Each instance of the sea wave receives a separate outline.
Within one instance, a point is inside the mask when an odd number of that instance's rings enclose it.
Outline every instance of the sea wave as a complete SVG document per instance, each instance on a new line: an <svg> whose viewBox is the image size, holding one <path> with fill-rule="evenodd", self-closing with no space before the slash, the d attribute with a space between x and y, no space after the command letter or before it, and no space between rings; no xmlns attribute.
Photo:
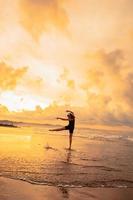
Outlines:
<svg viewBox="0 0 133 200"><path fill-rule="evenodd" d="M65 182L58 182L44 181L40 181L32 180L24 178L14 177L8 176L4 176L0 175L0 177L9 178L14 180L18 180L30 183L30 184L39 185L55 186L58 187L75 188L91 187L94 188L133 188L133 181L124 179L118 179L106 180L96 181L98 180L92 181L87 182L89 183L85 183L77 181L73 181L69 183Z"/></svg>

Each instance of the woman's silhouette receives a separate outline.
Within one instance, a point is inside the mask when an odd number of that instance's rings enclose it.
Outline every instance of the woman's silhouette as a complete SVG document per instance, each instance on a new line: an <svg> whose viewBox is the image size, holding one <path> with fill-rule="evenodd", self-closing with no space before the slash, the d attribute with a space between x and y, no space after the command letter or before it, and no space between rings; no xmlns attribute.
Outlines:
<svg viewBox="0 0 133 200"><path fill-rule="evenodd" d="M51 129L48 131L58 131L69 130L69 151L71 148L72 142L72 138L75 126L75 117L73 112L69 110L66 110L67 113L68 111L67 118L57 117L57 119L64 120L65 121L69 121L68 125L60 128L55 129Z"/></svg>

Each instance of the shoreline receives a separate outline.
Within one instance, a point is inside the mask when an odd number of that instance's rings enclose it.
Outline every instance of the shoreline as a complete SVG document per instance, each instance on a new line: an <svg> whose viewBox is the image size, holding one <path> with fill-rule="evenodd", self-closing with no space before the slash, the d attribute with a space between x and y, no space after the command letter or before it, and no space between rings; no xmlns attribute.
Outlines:
<svg viewBox="0 0 133 200"><path fill-rule="evenodd" d="M24 179L15 178L2 175L0 175L0 178L7 179L15 181L18 181L26 183L37 186L44 186L60 188L62 187L67 189L71 189L78 188L76 189L80 188L78 189L83 188L90 188L91 190L91 188L95 189L93 188L98 189L96 188L101 189L111 189L109 188L116 189L121 189L132 188L133 190L133 186L131 184L130 186L124 185L120 184L122 185L104 185L102 182L102 185L93 183L93 182L89 184L81 185L77 185L71 184L71 185L67 183L62 183L58 184L57 182L57 184L49 182L37 182ZM110 181L110 182L114 182L115 184L116 180L112 181L114 180ZM132 184L132 181L131 182Z"/></svg>
<svg viewBox="0 0 133 200"><path fill-rule="evenodd" d="M107 199L114 200L118 199L123 200L131 200L133 196L133 188L89 188L91 187L76 188L56 187L57 186L40 185L32 184L25 181L17 180L9 178L1 177L0 178L0 199L5 200L45 200L52 200L54 195L54 199L57 200L67 199L74 200L78 200L83 199L88 200L100 200L98 199L105 200Z"/></svg>

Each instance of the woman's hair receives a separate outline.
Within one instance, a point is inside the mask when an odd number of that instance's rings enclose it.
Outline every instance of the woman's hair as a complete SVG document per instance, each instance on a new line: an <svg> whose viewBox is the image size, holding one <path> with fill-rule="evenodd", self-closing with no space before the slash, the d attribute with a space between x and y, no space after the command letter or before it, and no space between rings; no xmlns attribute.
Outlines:
<svg viewBox="0 0 133 200"><path fill-rule="evenodd" d="M74 114L75 113L70 112L66 115L69 117L75 117Z"/></svg>

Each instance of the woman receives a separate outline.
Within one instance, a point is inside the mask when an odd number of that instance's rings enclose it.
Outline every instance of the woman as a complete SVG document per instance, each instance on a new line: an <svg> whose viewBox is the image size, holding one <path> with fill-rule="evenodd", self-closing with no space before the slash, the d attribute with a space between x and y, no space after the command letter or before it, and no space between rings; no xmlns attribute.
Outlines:
<svg viewBox="0 0 133 200"><path fill-rule="evenodd" d="M67 118L57 117L57 119L64 120L65 121L69 121L68 125L61 128L53 129L48 130L50 131L58 131L69 130L69 150L71 150L72 140L72 138L75 126L75 117L73 112L69 110L66 110L67 113L68 111Z"/></svg>

